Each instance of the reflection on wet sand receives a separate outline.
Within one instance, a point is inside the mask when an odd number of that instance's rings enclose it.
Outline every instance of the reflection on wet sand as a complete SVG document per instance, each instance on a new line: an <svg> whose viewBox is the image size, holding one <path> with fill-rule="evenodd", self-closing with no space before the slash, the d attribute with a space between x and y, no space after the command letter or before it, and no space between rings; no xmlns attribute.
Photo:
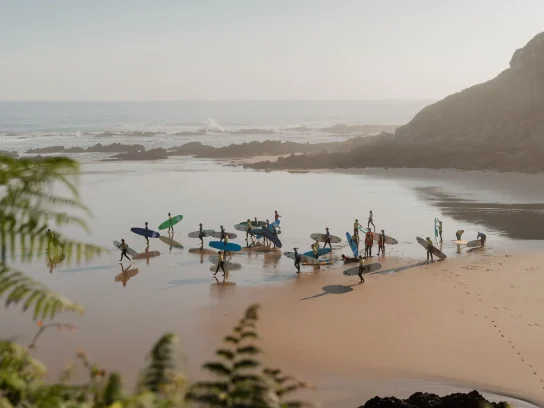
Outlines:
<svg viewBox="0 0 544 408"><path fill-rule="evenodd" d="M221 280L214 276L215 282L210 285L210 293L211 297L218 298L218 299L222 298L227 295L234 294L236 287L236 283L227 281L228 277L227 275Z"/></svg>
<svg viewBox="0 0 544 408"><path fill-rule="evenodd" d="M544 203L517 204L501 203L490 203L478 202L456 197L443 191L437 187L419 187L415 189L419 196L428 201L433 205L440 208L443 213L458 221L484 225L490 229L497 230L514 239L537 240L544 239L544 207Z"/></svg>
<svg viewBox="0 0 544 408"><path fill-rule="evenodd" d="M139 270L136 268L132 269L128 269L132 265L130 265L126 268L125 269L122 263L118 264L120 265L122 272L115 277L114 281L117 282L122 282L124 287L126 286L129 280L129 279L133 277L139 273Z"/></svg>

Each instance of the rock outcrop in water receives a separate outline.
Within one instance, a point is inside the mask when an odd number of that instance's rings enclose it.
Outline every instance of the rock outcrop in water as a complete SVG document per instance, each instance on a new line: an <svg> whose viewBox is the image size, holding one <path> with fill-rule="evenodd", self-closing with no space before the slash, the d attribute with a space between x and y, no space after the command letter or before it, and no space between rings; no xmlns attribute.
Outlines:
<svg viewBox="0 0 544 408"><path fill-rule="evenodd" d="M456 393L441 397L435 394L418 392L403 400L393 397L387 397L383 398L377 397L372 398L359 408L451 408L481 408L485 407L504 408L510 408L509 404L505 402L494 403L487 400L477 391L473 391L469 393Z"/></svg>
<svg viewBox="0 0 544 408"><path fill-rule="evenodd" d="M383 134L377 137L369 138L360 146L347 153L329 153L325 154L292 156L277 162L264 162L246 165L258 169L294 169L388 167L452 168L467 170L483 170L514 171L535 173L544 171L544 64L544 32L535 37L524 47L515 52L510 62L510 67L488 82L471 87L424 108L407 124L397 129L395 134Z"/></svg>
<svg viewBox="0 0 544 408"><path fill-rule="evenodd" d="M119 154L112 157L109 160L138 161L160 160L168 158L167 151L163 148L156 148L148 151L143 151L124 153Z"/></svg>

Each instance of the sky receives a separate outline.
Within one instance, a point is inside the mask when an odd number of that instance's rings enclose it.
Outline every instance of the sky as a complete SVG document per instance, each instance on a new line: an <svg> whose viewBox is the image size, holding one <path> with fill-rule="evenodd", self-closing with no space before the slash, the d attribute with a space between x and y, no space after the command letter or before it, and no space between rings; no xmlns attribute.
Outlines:
<svg viewBox="0 0 544 408"><path fill-rule="evenodd" d="M490 79L506 68L514 51L543 30L544 0L538 0L153 0L0 0L0 100L332 100L439 99L477 83Z"/></svg>

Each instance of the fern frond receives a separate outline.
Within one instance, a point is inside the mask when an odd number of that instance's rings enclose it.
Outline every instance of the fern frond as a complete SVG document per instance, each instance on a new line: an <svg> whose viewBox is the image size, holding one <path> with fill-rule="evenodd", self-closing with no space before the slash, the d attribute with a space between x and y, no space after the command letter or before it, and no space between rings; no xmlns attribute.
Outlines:
<svg viewBox="0 0 544 408"><path fill-rule="evenodd" d="M12 269L4 265L0 265L0 296L5 295L6 298L5 303L6 307L23 303L23 311L27 310L34 304L33 319L39 319L53 318L57 313L69 311L82 314L84 310L83 307L47 289L45 286L20 272Z"/></svg>

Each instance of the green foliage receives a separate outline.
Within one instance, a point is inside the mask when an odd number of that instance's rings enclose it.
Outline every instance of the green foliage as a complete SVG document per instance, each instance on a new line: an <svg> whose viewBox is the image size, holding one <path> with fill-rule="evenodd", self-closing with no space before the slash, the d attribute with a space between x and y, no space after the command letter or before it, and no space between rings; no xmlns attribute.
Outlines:
<svg viewBox="0 0 544 408"><path fill-rule="evenodd" d="M252 305L246 311L244 316L230 334L224 338L225 347L217 350L216 355L220 360L204 364L203 368L212 374L216 379L212 381L205 381L196 383L190 387L187 396L187 400L211 407L240 408L299 407L309 405L298 401L284 401L288 394L308 386L304 382L295 381L292 377L284 376L280 370L264 368L258 358L262 352L253 342L259 338L256 329L259 305Z"/></svg>
<svg viewBox="0 0 544 408"><path fill-rule="evenodd" d="M58 312L69 311L83 313L82 307L55 293L18 271L12 269L6 265L4 257L8 252L13 259L17 258L24 262L44 255L46 247L51 246L51 240L61 238L58 234L54 236L47 232L51 223L58 227L75 224L87 230L86 222L80 216L70 215L69 211L80 210L88 214L88 210L80 201L77 186L77 176L79 172L79 163L67 158L49 158L41 160L21 159L0 156L0 250L2 254L0 273L0 296L6 295L6 306L23 304L23 311L34 307L34 319L53 318ZM88 259L101 251L99 247L65 239L63 253L69 262L74 255L78 263L83 258ZM69 196L55 194L52 190L66 190Z"/></svg>

